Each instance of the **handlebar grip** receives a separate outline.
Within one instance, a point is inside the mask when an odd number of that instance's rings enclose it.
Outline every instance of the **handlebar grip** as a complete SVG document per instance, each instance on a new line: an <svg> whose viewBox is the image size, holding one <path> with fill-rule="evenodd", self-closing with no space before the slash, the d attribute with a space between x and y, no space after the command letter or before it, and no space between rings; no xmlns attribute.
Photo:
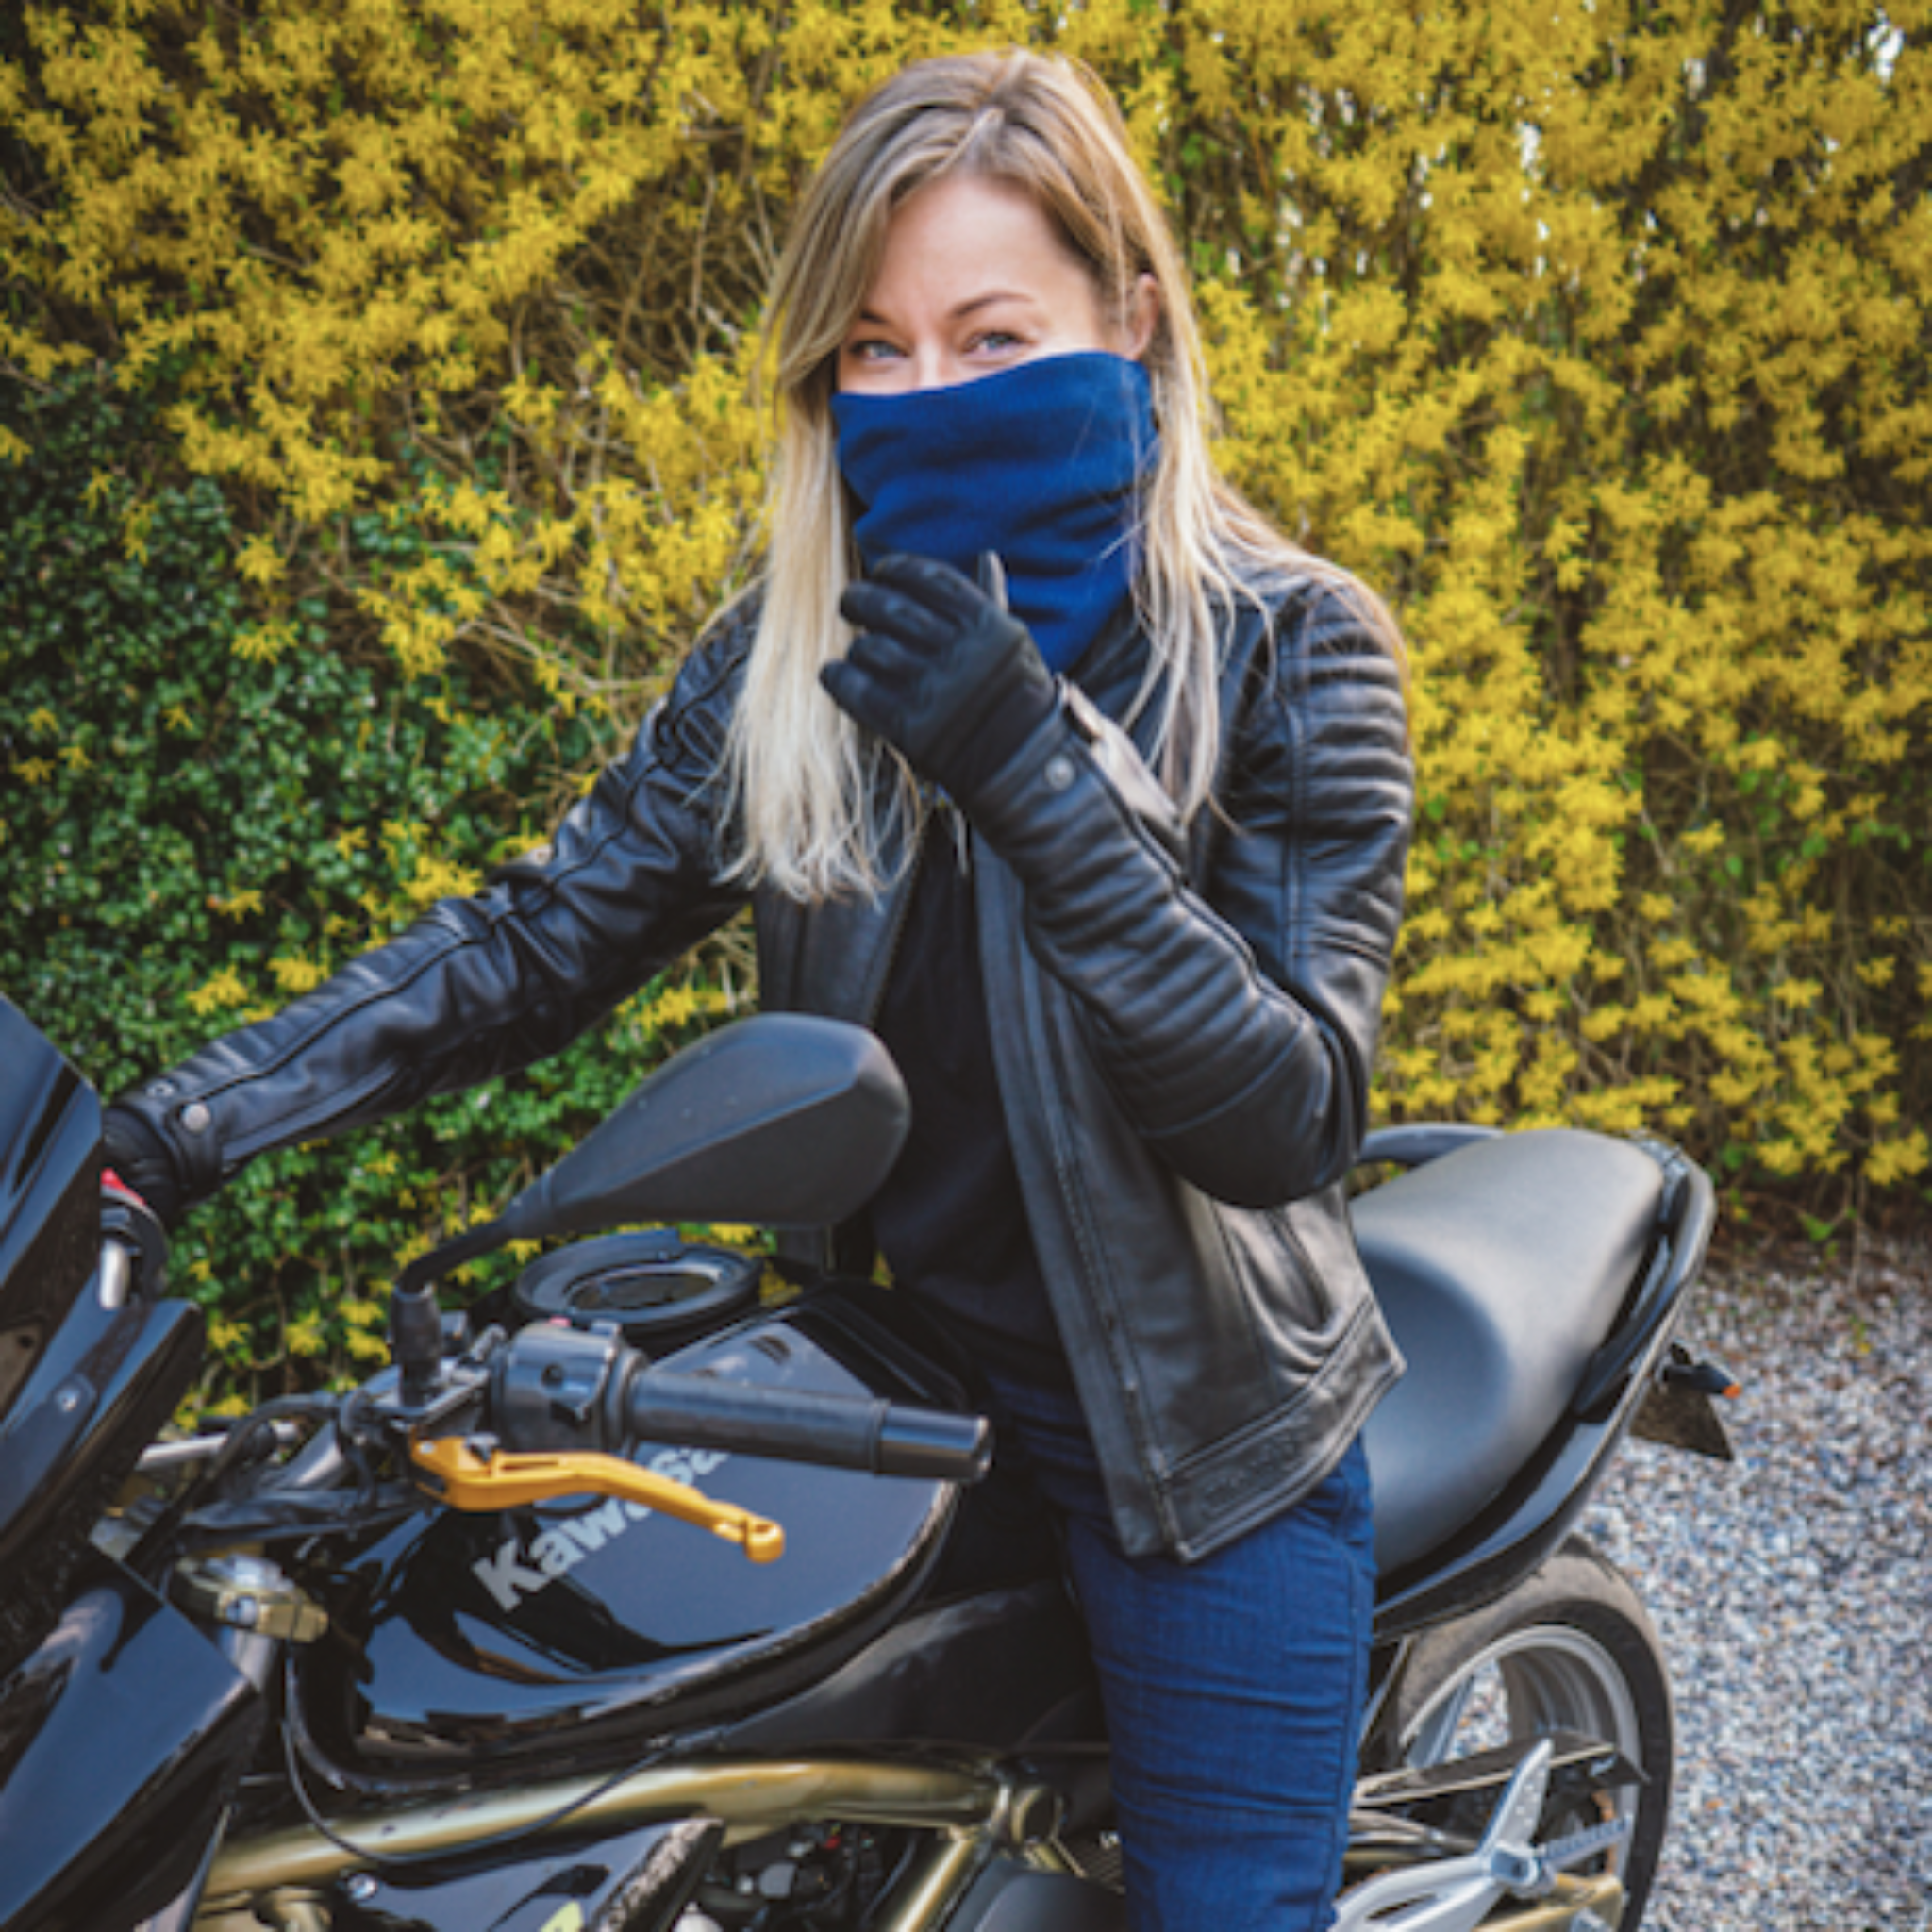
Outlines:
<svg viewBox="0 0 1932 1932"><path fill-rule="evenodd" d="M992 1427L985 1418L897 1405L879 1399L753 1386L696 1375L651 1370L634 1376L625 1393L625 1427L630 1438L869 1471L873 1474L972 1482L984 1475L991 1458Z"/></svg>

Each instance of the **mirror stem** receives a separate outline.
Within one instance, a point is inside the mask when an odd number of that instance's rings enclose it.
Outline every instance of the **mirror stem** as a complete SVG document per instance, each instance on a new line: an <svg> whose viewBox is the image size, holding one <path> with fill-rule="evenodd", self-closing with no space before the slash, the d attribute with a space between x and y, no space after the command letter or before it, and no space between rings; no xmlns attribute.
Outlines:
<svg viewBox="0 0 1932 1932"><path fill-rule="evenodd" d="M503 1245L514 1232L507 1217L469 1229L407 1266L391 1297L390 1325L391 1356L400 1372L405 1405L421 1405L436 1392L441 1382L441 1323L435 1285L454 1269Z"/></svg>
<svg viewBox="0 0 1932 1932"><path fill-rule="evenodd" d="M391 1341L392 1357L401 1374L403 1401L412 1407L425 1402L436 1391L441 1376L441 1322L433 1285L401 1285L392 1295L391 1308Z"/></svg>

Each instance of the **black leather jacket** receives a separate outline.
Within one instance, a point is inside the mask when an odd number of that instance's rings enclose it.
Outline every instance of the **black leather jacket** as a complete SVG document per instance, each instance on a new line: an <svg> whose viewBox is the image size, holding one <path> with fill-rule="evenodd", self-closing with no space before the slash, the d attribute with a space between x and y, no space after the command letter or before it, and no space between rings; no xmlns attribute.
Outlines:
<svg viewBox="0 0 1932 1932"><path fill-rule="evenodd" d="M998 1074L1034 1240L1128 1552L1198 1558L1292 1504L1327 1472L1401 1368L1354 1248L1341 1186L1364 1135L1372 1055L1400 908L1412 788L1397 666L1334 593L1304 586L1279 597L1273 626L1252 608L1234 615L1221 690L1225 742L1216 803L1186 833L1125 730L1145 653L1131 624L1096 644L1061 708L1011 758L973 824L985 984ZM128 1100L175 1148L192 1197L266 1149L371 1121L552 1053L743 905L744 888L722 880L717 770L746 641L741 624L700 647L625 758L608 768L544 850L506 868L475 898L448 902L274 1018L226 1037ZM880 894L810 905L754 892L763 1005L866 1022L876 1012L909 880Z"/></svg>

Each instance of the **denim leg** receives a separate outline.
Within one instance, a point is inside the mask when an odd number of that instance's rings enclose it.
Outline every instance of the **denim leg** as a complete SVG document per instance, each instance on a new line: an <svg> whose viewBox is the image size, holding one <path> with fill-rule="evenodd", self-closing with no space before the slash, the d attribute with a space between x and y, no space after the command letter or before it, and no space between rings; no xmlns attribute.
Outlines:
<svg viewBox="0 0 1932 1932"><path fill-rule="evenodd" d="M1359 1441L1304 1503L1197 1564L1125 1557L1113 1533L1093 1453L1074 1397L1000 1382L999 1407L1039 1485L1063 1522L1069 1560L1099 1668L1113 1749L1114 1784L1134 1932L1317 1932L1330 1924L1341 1867L1373 1615L1374 1571L1367 1461Z"/></svg>

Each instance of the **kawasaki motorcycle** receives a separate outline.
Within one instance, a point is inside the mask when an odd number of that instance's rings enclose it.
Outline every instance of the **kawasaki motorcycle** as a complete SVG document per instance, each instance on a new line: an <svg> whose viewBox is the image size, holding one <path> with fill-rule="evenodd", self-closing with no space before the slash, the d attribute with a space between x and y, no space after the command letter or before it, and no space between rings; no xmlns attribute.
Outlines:
<svg viewBox="0 0 1932 1932"><path fill-rule="evenodd" d="M164 1242L140 1204L102 1187L98 1098L18 1011L0 1001L0 1926L20 1932L1097 1932L1124 1925L1101 1707L1052 1537L990 1463L991 1431L890 1291L853 1282L777 1293L756 1257L679 1240L676 1224L824 1224L858 1208L890 1168L907 1123L904 1088L876 1040L833 1022L774 1015L732 1025L680 1055L502 1215L406 1270L392 1298L391 1364L353 1393L274 1400L233 1425L183 1435L172 1423L202 1360L199 1309L163 1292ZM1354 1202L1358 1241L1410 1370L1370 1427L1381 1574L1378 1631L1338 1924L1347 1932L1635 1926L1666 1829L1674 1751L1671 1690L1656 1637L1633 1589L1572 1527L1629 1430L1727 1455L1709 1393L1726 1379L1671 1339L1713 1219L1707 1176L1666 1145L1578 1133L1408 1127L1375 1136L1367 1158L1398 1173ZM568 1237L460 1318L438 1307L438 1279L495 1244Z"/></svg>

